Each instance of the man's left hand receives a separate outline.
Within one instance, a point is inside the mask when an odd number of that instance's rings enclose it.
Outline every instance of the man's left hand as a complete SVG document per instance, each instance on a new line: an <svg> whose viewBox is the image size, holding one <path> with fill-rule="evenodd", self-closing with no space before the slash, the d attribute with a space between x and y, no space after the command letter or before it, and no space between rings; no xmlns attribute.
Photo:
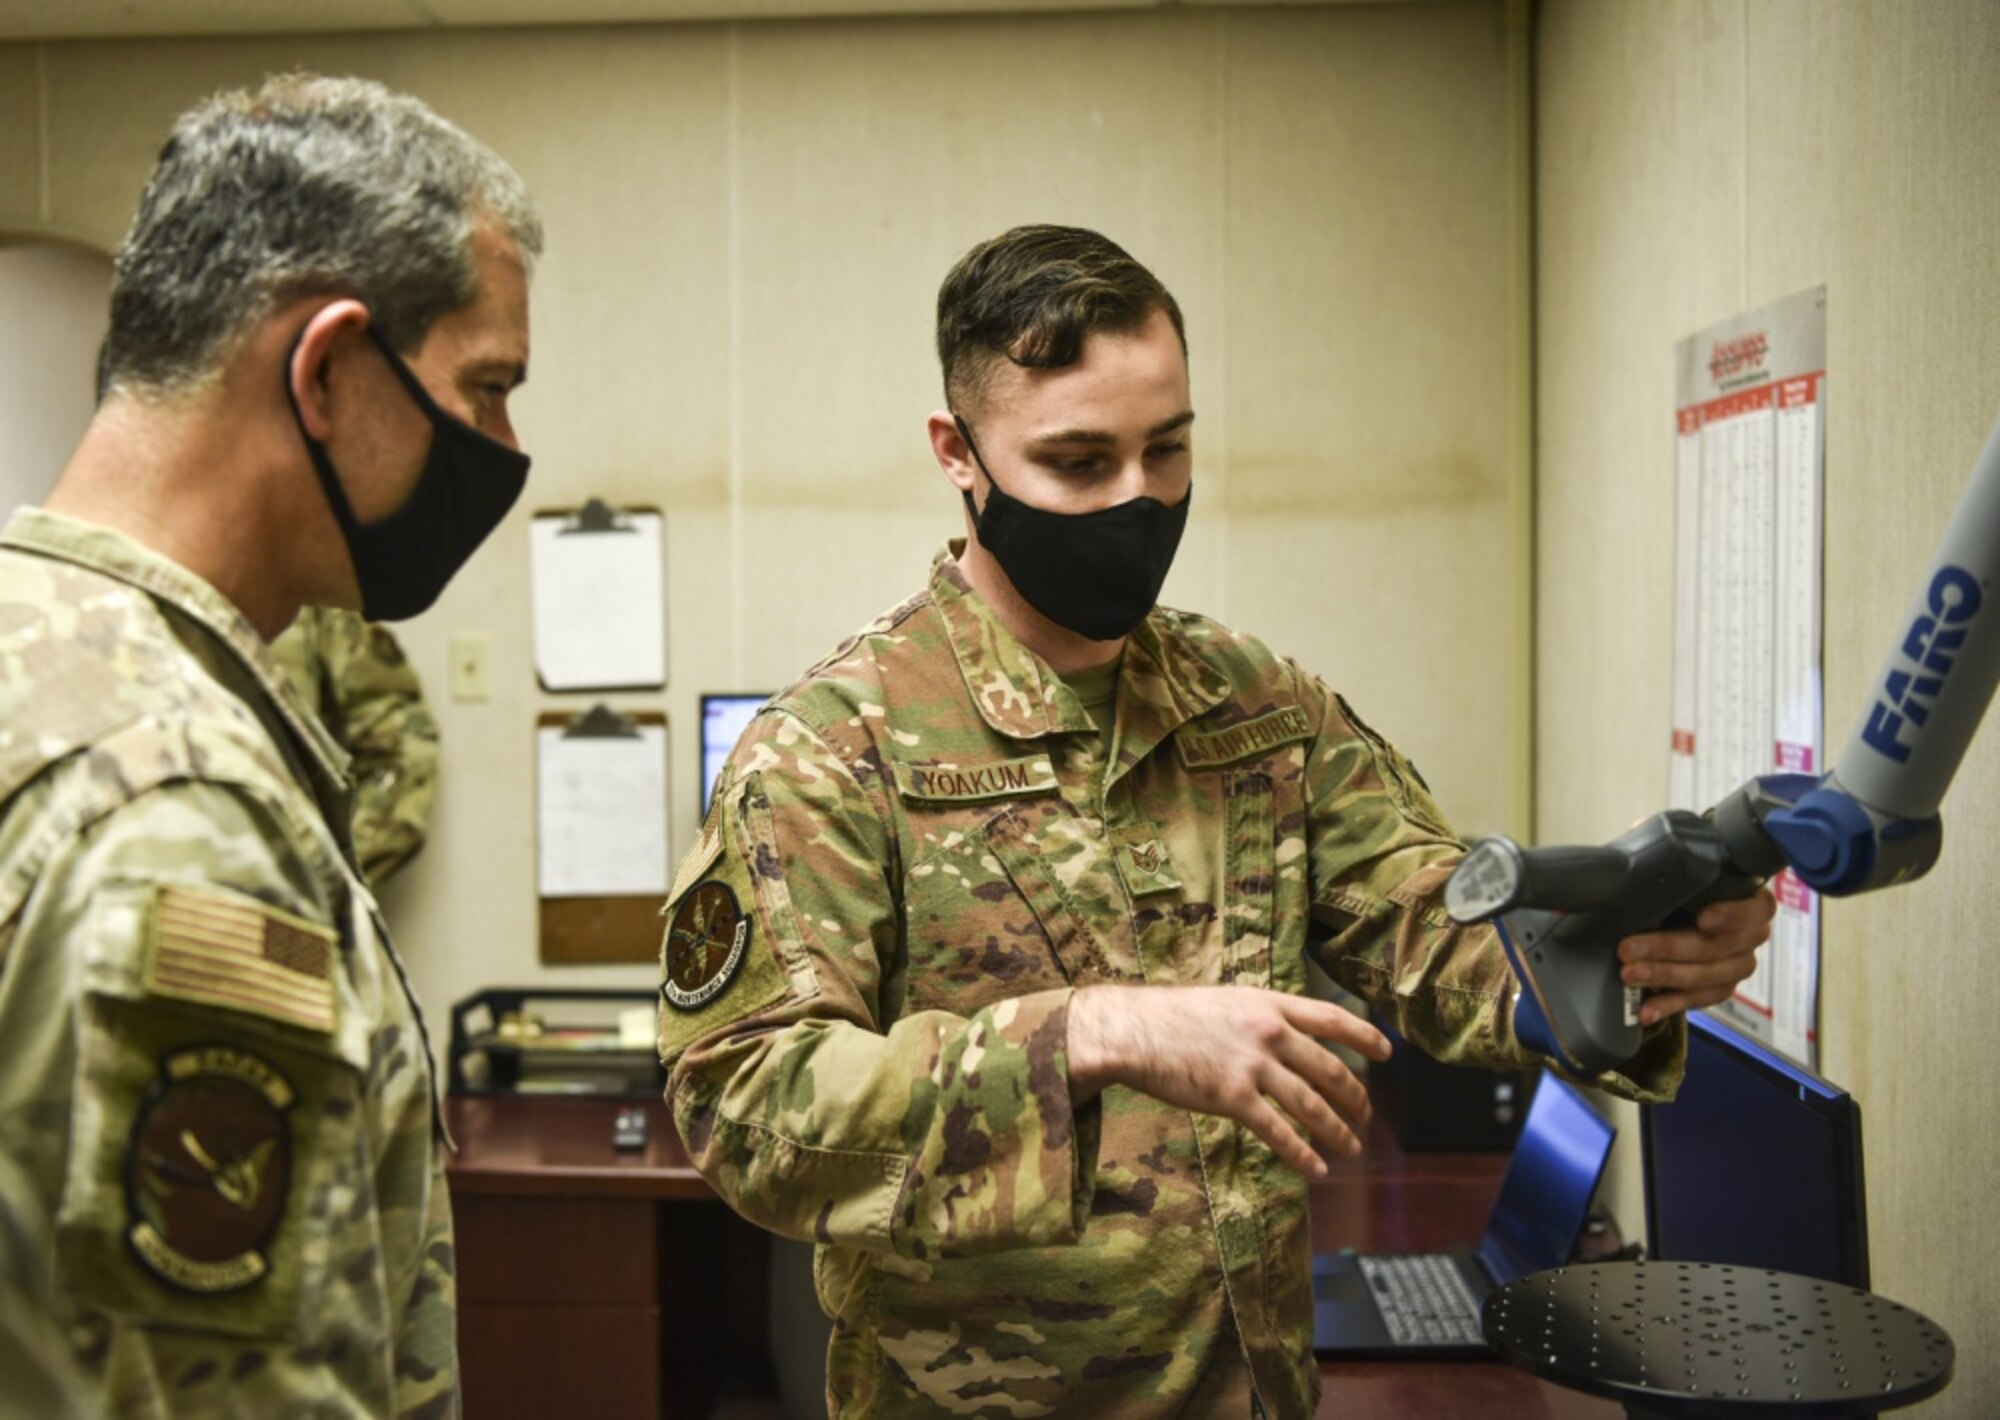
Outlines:
<svg viewBox="0 0 2000 1420"><path fill-rule="evenodd" d="M1640 1012L1641 1023L1649 1026L1676 1012L1717 1004L1731 997L1736 986L1754 972L1756 948L1767 940L1777 903L1766 887L1745 899L1712 903L1701 909L1694 929L1655 931L1625 939L1619 946L1623 983L1651 991Z"/></svg>

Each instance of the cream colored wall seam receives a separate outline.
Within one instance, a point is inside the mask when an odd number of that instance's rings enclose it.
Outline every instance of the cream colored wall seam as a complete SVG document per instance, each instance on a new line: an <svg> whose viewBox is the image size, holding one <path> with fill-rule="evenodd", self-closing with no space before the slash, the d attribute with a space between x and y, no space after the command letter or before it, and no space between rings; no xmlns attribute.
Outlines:
<svg viewBox="0 0 2000 1420"><path fill-rule="evenodd" d="M52 193L49 128L49 88L47 70L47 44L37 44L36 49L38 185L38 211L42 226L47 230L52 224Z"/></svg>
<svg viewBox="0 0 2000 1420"><path fill-rule="evenodd" d="M1755 150L1750 137L1749 114L1751 75L1748 4L1741 4L1738 9L1739 111L1737 131L1742 137L1743 157L1738 166L1739 192L1739 247L1737 312L1746 312L1751 308L1749 272L1750 260L1750 159Z"/></svg>
<svg viewBox="0 0 2000 1420"><path fill-rule="evenodd" d="M1524 842L1533 842L1535 827L1535 515L1534 271L1533 92L1534 0L1506 0L1505 21L1508 189L1508 368L1507 495L1511 577L1509 626L1511 639L1509 702L1514 734L1508 768L1509 830Z"/></svg>
<svg viewBox="0 0 2000 1420"><path fill-rule="evenodd" d="M1235 624L1229 601L1230 571L1228 551L1231 545L1227 504L1227 470L1229 466L1229 360L1214 360L1212 435L1214 453L1209 463L1222 487L1209 496L1209 506L1214 509L1211 537L1216 551L1213 615L1226 624ZM1215 48L1217 98L1216 111L1221 117L1219 160L1224 212L1231 211L1230 112L1230 68L1233 61L1231 16L1225 14L1220 17L1220 42ZM1218 235L1215 279L1218 349L1229 350L1230 309L1228 273L1230 269L1229 224L1223 222Z"/></svg>
<svg viewBox="0 0 2000 1420"><path fill-rule="evenodd" d="M745 488L743 344L741 114L741 24L732 22L727 28L727 116L725 128L728 231L726 242L728 305L728 481L730 569L730 686L739 690L747 684L744 662L745 620L744 492Z"/></svg>

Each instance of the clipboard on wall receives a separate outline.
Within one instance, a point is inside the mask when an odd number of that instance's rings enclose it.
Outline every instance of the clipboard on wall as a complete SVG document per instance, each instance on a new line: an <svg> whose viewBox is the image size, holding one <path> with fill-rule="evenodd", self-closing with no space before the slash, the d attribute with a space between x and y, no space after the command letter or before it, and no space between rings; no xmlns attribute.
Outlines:
<svg viewBox="0 0 2000 1420"><path fill-rule="evenodd" d="M650 961L658 956L661 933L659 915L669 884L667 718L661 712L618 712L600 704L580 715L544 712L536 722L537 826L537 878L540 958L546 965Z"/></svg>
<svg viewBox="0 0 2000 1420"><path fill-rule="evenodd" d="M543 691L564 692L662 688L668 682L664 569L664 517L657 508L616 508L594 497L578 509L537 511L530 525L530 561L534 656L537 675Z"/></svg>

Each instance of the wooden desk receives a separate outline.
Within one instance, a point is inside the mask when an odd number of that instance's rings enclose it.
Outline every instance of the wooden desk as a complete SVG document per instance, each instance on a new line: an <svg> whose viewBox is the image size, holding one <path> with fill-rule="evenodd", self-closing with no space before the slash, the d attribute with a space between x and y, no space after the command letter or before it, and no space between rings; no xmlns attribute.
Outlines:
<svg viewBox="0 0 2000 1420"><path fill-rule="evenodd" d="M616 1102L594 1099L458 1095L447 1100L447 1121L460 1147L446 1167L456 1213L461 1344L466 1411L471 1420L526 1416L705 1416L718 1377L763 1370L767 1258L763 1236L720 1203L689 1163L663 1103L649 1102L650 1138L645 1152L617 1156L608 1146ZM1315 1250L1432 1251L1477 1237L1497 1192L1505 1154L1403 1154L1386 1128L1377 1125L1362 1159L1340 1162L1311 1196ZM1390 1362L1322 1361L1322 1417L1394 1420L1616 1420L1623 1412L1611 1402L1556 1387L1498 1361Z"/></svg>
<svg viewBox="0 0 2000 1420"><path fill-rule="evenodd" d="M617 1100L543 1096L452 1096L446 1102L446 1121L459 1147L446 1163L457 1237L460 1348L465 1409L472 1420L579 1415L613 1417L706 1416L719 1377L762 1371L767 1241L720 1202L688 1161L663 1102L648 1101L649 1143L642 1152L615 1154L609 1141Z"/></svg>
<svg viewBox="0 0 2000 1420"><path fill-rule="evenodd" d="M1316 1252L1347 1247L1362 1251L1433 1251L1476 1240L1492 1207L1508 1157L1504 1154L1405 1154L1378 1117L1360 1159L1333 1161L1331 1178L1311 1190L1313 1245ZM1317 1415L1352 1420L1493 1420L1619 1420L1624 1411L1615 1403L1554 1386L1501 1361L1365 1361L1321 1359L1322 1399Z"/></svg>

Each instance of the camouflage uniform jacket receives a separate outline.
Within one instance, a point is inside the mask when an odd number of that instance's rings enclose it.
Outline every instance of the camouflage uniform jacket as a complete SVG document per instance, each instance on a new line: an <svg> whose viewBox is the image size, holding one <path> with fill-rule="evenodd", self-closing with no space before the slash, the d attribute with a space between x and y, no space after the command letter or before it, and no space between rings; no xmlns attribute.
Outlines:
<svg viewBox="0 0 2000 1420"><path fill-rule="evenodd" d="M349 769L354 785L352 833L359 862L371 886L377 886L409 862L423 846L437 795L439 732L417 676L392 632L350 611L308 606L270 646L280 671L350 757Z"/></svg>
<svg viewBox="0 0 2000 1420"><path fill-rule="evenodd" d="M229 601L189 572L108 530L27 509L0 536L0 1042L0 1148L26 1178L56 1311L93 1405L120 1414L443 1416L457 1409L451 1233L422 1024L377 911L345 847L344 758L281 683L262 640Z"/></svg>
<svg viewBox="0 0 2000 1420"><path fill-rule="evenodd" d="M1125 1416L1250 1414L1252 1385L1267 1413L1302 1417L1316 1406L1306 1183L1264 1144L1224 1119L1174 1109L1118 1086L1072 1109L1065 1056L1069 993L1087 983L1232 983L1302 991L1306 948L1409 1038L1442 1058L1500 1065L1523 1057L1511 1034L1511 983L1494 935L1450 926L1437 899L1461 848L1408 763L1321 684L1255 641L1198 616L1156 609L1126 643L1110 755L1072 691L1000 625L945 554L924 592L878 621L769 703L745 732L667 906L661 1050L677 1062L668 1093L698 1167L741 1213L772 1230L817 1241L815 1284L835 1325L827 1366L834 1413ZM1679 1038L1670 1030L1649 1046L1645 1074L1672 1074Z"/></svg>

